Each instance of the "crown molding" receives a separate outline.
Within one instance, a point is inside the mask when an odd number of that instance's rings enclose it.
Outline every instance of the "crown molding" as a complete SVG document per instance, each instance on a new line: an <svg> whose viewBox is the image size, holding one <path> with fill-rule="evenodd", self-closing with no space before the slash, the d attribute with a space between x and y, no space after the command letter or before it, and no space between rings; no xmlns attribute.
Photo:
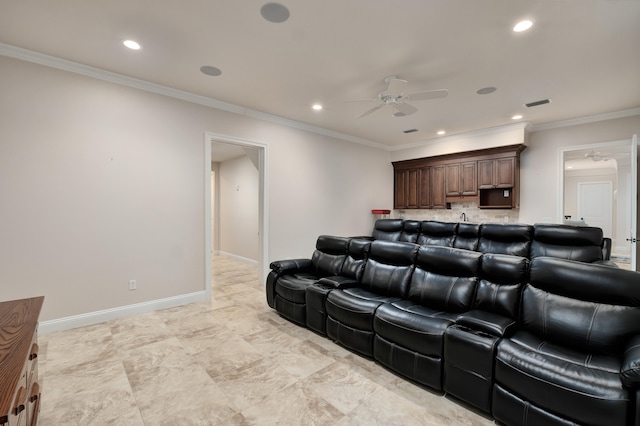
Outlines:
<svg viewBox="0 0 640 426"><path fill-rule="evenodd" d="M561 121L533 125L530 131L534 132L578 125L592 123L609 120L629 117L632 116L640 115L640 107L620 111L596 115Z"/></svg>
<svg viewBox="0 0 640 426"><path fill-rule="evenodd" d="M157 84L90 66L25 49L6 44L0 42L0 55L17 59L93 78L169 97L196 104L288 127L354 143L388 151L390 147L379 143L285 118L203 96Z"/></svg>

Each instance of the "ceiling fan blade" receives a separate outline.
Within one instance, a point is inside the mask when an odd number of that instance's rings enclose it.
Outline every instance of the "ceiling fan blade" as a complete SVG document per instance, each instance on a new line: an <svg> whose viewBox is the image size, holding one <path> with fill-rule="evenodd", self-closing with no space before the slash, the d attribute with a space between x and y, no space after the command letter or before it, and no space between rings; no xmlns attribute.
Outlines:
<svg viewBox="0 0 640 426"><path fill-rule="evenodd" d="M404 91L404 89L408 81L404 80L395 78L393 79L389 79L388 82L388 87L386 91L387 95L401 96Z"/></svg>
<svg viewBox="0 0 640 426"><path fill-rule="evenodd" d="M383 103L380 104L368 110L356 117L357 118L361 118L366 116L376 111L386 105Z"/></svg>
<svg viewBox="0 0 640 426"><path fill-rule="evenodd" d="M405 98L407 98L416 101L443 98L448 96L448 89L434 89L436 90L431 90L418 92L406 95Z"/></svg>
<svg viewBox="0 0 640 426"><path fill-rule="evenodd" d="M406 116L413 114L419 110L414 106L410 104L406 103L399 103L394 105L394 108L398 111L393 115L397 117Z"/></svg>

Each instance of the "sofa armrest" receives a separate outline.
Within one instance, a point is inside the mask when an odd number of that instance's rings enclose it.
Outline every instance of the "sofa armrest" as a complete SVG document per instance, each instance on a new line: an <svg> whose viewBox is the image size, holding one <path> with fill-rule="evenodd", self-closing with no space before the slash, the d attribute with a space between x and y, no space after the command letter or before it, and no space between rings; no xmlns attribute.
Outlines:
<svg viewBox="0 0 640 426"><path fill-rule="evenodd" d="M273 261L269 267L279 275L285 274L286 273L290 274L294 272L299 272L308 270L312 268L312 263L310 259L289 259L285 260Z"/></svg>
<svg viewBox="0 0 640 426"><path fill-rule="evenodd" d="M603 260L610 260L611 253L612 249L612 239L608 237L604 237L602 243L601 249L602 249Z"/></svg>
<svg viewBox="0 0 640 426"><path fill-rule="evenodd" d="M514 319L493 313L481 310L473 310L459 315L456 320L456 324L481 332L489 334L498 337L507 337L515 332L516 326L516 322Z"/></svg>
<svg viewBox="0 0 640 426"><path fill-rule="evenodd" d="M317 281L321 284L331 287L335 289L345 288L357 286L358 282L354 279L349 277L339 276L333 276L329 277L324 277Z"/></svg>
<svg viewBox="0 0 640 426"><path fill-rule="evenodd" d="M629 342L623 355L621 370L621 378L623 385L630 388L634 388L640 386L640 335L635 335Z"/></svg>

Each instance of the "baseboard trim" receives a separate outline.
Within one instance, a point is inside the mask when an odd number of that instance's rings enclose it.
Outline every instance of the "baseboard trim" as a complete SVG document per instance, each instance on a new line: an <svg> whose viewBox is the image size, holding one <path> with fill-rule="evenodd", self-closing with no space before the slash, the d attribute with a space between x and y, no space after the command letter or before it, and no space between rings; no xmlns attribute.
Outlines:
<svg viewBox="0 0 640 426"><path fill-rule="evenodd" d="M112 320L182 305L195 302L206 300L206 291L202 291L130 305L103 310L57 319L39 322L38 333L42 335L100 323Z"/></svg>
<svg viewBox="0 0 640 426"><path fill-rule="evenodd" d="M226 256L234 259L246 264L251 264L249 265L257 266L258 265L258 261L226 252L217 250L219 251L214 251L214 254L217 255Z"/></svg>

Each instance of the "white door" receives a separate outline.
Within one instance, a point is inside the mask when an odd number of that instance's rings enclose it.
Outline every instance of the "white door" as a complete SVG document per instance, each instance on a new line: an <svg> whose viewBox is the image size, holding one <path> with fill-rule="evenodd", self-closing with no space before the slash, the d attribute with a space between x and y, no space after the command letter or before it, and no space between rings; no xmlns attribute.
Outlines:
<svg viewBox="0 0 640 426"><path fill-rule="evenodd" d="M598 227L602 229L605 237L612 238L612 222L613 186L611 181L605 182L578 182L578 216L590 226Z"/></svg>
<svg viewBox="0 0 640 426"><path fill-rule="evenodd" d="M638 270L636 242L637 234L637 205L638 201L637 186L637 180L638 176L637 169L637 136L635 133L632 137L631 146L631 185L630 222L629 238L626 240L630 242L631 264L631 270Z"/></svg>

